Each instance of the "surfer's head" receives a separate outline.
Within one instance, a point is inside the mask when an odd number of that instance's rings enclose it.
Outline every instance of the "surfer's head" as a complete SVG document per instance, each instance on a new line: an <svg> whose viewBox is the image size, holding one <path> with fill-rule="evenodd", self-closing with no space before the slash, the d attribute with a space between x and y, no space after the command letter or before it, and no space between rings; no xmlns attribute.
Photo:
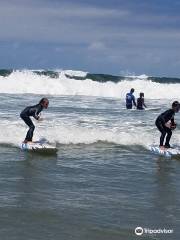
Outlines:
<svg viewBox="0 0 180 240"><path fill-rule="evenodd" d="M178 101L174 101L172 104L172 108L175 112L179 112L180 108L180 103Z"/></svg>
<svg viewBox="0 0 180 240"><path fill-rule="evenodd" d="M40 103L42 107L46 109L47 109L49 104L49 100L46 98L42 98L39 103L39 105Z"/></svg>
<svg viewBox="0 0 180 240"><path fill-rule="evenodd" d="M144 93L142 91L140 94L140 98L144 98Z"/></svg>
<svg viewBox="0 0 180 240"><path fill-rule="evenodd" d="M131 88L130 92L133 93L134 93L135 89L134 91L134 88Z"/></svg>

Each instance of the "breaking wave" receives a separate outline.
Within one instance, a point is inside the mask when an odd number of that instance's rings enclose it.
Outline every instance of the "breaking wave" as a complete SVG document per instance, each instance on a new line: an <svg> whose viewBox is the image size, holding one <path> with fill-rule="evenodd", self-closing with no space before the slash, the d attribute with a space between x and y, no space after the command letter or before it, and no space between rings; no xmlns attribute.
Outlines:
<svg viewBox="0 0 180 240"><path fill-rule="evenodd" d="M137 76L129 76L125 77L115 76L100 74L92 74L84 72L68 70L64 71L62 70L56 71L34 70L18 70L14 71L10 70L0 70L0 93L19 94L35 94L58 95L75 95L94 96L101 97L124 98L125 95L130 88L135 88L135 95L140 92L144 92L146 98L153 99L172 99L179 98L180 86L180 79L176 78L161 78L149 77L145 75Z"/></svg>

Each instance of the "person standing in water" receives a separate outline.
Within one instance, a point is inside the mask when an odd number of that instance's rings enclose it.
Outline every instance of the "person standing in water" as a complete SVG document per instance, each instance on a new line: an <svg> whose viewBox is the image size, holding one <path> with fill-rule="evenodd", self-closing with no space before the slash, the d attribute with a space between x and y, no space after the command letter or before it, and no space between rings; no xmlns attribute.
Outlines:
<svg viewBox="0 0 180 240"><path fill-rule="evenodd" d="M146 107L147 109L147 107L144 102L144 92L143 94L141 91L140 96L137 100L137 109L140 110L144 110Z"/></svg>
<svg viewBox="0 0 180 240"><path fill-rule="evenodd" d="M132 109L133 103L135 107L136 105L135 98L133 94L135 90L133 89L135 88L132 88L129 93L126 94L126 108L128 109Z"/></svg>
<svg viewBox="0 0 180 240"><path fill-rule="evenodd" d="M163 149L170 148L170 142L169 144L172 134L172 129L173 131L176 127L176 122L175 124L174 119L175 113L179 112L180 107L180 103L178 101L174 101L172 104L172 108L164 112L158 116L155 122L156 125L158 129L161 133L160 140L160 146L159 144L160 149L165 150ZM165 145L163 145L164 143L165 135L166 137ZM167 137L166 135L167 133Z"/></svg>
<svg viewBox="0 0 180 240"><path fill-rule="evenodd" d="M27 133L25 138L24 143L31 142L32 142L33 135L35 127L30 117L32 116L33 117L37 120L41 120L40 117L40 113L43 109L47 109L49 104L49 100L46 98L42 98L38 104L31 106L26 107L21 113L20 116L23 121L28 125L29 129Z"/></svg>

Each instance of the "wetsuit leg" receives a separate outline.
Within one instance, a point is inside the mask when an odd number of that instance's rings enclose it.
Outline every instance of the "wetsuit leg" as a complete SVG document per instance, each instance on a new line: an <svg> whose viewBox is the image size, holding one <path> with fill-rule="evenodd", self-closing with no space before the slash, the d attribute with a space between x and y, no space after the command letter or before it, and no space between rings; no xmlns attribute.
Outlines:
<svg viewBox="0 0 180 240"><path fill-rule="evenodd" d="M21 116L21 117L24 121L29 127L29 129L26 135L25 140L28 141L32 141L33 135L33 134L35 127L32 121L29 116Z"/></svg>
<svg viewBox="0 0 180 240"><path fill-rule="evenodd" d="M172 133L171 129L170 129L166 127L167 137L166 138L165 147L170 147L170 144L169 144L172 134Z"/></svg>
<svg viewBox="0 0 180 240"><path fill-rule="evenodd" d="M160 140L160 146L163 146L164 140L165 137L167 132L166 131L165 127L162 125L161 121L156 121L156 125L158 129L161 133Z"/></svg>

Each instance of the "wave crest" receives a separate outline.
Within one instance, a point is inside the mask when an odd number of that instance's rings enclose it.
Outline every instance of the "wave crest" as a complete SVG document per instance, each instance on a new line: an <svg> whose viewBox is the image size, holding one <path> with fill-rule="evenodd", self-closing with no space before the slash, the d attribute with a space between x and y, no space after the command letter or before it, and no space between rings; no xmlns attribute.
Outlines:
<svg viewBox="0 0 180 240"><path fill-rule="evenodd" d="M47 74L42 73L42 71L37 72L28 70L22 71L14 71L10 74L6 76L0 76L0 93L20 94L24 94L28 93L33 94L58 95L79 95L92 96L103 97L122 98L124 99L125 95L132 87L135 88L135 95L138 96L139 92L144 92L146 98L153 99L174 99L179 98L180 87L180 83L161 83L151 80L146 76L126 78L125 77L119 81L111 81L111 78L108 79L108 75L104 75L103 81L97 81L95 79L89 78L91 75L84 72L76 71L59 71L58 74L54 75L54 72Z"/></svg>

